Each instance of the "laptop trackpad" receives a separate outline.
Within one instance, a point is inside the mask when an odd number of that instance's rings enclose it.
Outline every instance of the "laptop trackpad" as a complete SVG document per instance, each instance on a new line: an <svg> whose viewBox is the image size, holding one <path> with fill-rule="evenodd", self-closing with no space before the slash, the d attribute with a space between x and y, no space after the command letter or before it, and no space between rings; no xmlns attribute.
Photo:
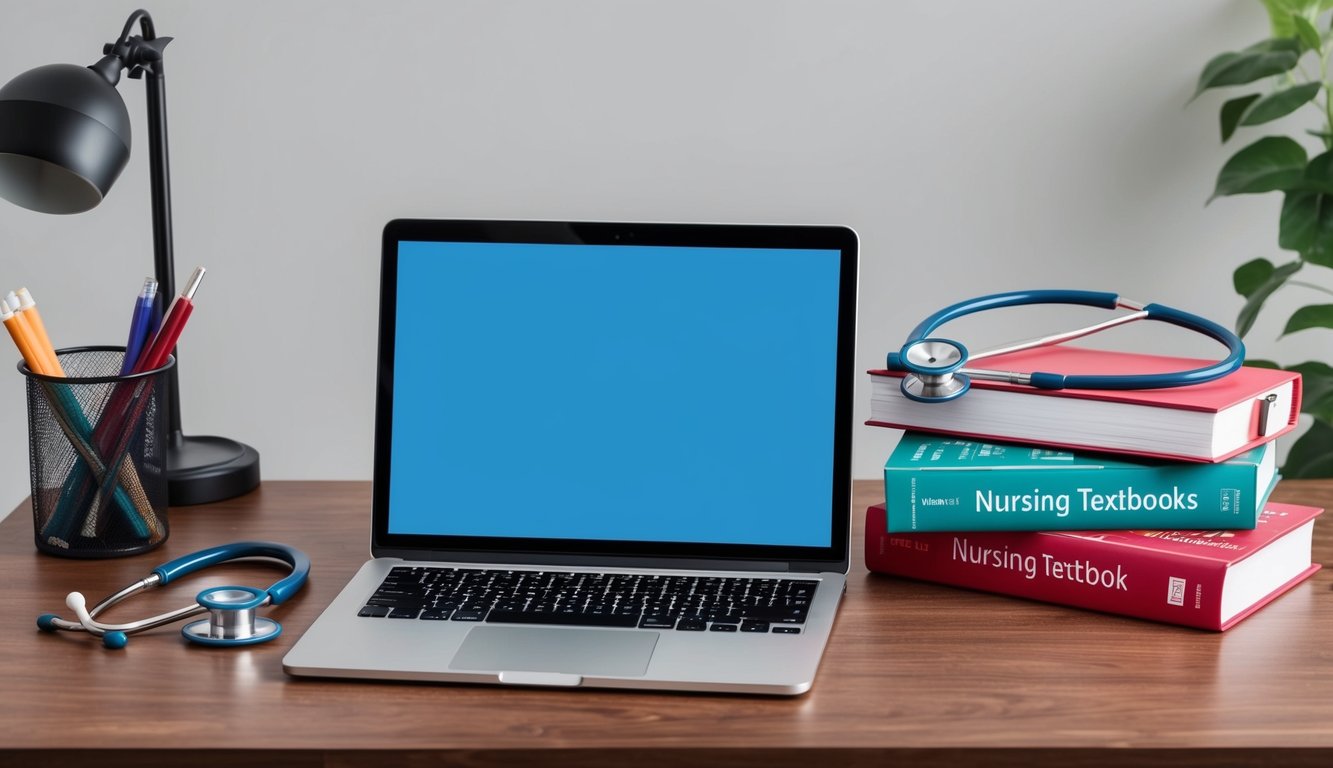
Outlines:
<svg viewBox="0 0 1333 768"><path fill-rule="evenodd" d="M584 676L644 676L659 636L658 632L620 631L593 629L482 625L473 627L450 663L450 669L463 670L552 672Z"/></svg>

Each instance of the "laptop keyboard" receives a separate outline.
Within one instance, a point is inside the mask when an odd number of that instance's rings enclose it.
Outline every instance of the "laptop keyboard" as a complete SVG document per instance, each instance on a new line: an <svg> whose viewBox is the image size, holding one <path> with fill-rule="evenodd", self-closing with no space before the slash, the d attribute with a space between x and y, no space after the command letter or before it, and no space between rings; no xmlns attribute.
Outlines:
<svg viewBox="0 0 1333 768"><path fill-rule="evenodd" d="M393 568L357 615L375 618L664 629L668 630L799 634L818 584L816 580L655 575L402 566Z"/></svg>

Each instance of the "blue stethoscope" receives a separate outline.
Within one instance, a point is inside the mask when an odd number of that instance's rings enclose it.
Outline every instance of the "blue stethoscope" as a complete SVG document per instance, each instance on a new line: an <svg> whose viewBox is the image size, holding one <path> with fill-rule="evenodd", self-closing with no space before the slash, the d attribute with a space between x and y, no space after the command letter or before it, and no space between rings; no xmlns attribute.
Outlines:
<svg viewBox="0 0 1333 768"><path fill-rule="evenodd" d="M955 303L929 316L912 331L900 351L887 354L887 368L907 372L900 385L903 395L918 402L935 403L950 401L969 391L971 379L1001 381L1043 389L1092 389L1111 390L1168 388L1203 383L1228 375L1242 366L1245 352L1243 342L1231 331L1205 318L1158 304L1143 304L1112 293L1070 290L1033 290L993 294ZM1208 336L1228 347L1229 354L1217 363L1195 369L1166 373L1115 375L1069 375L1047 372L1024 373L963 367L972 360L1038 347L1054 345L1142 319L1166 322ZM1130 313L1084 328L970 354L960 342L932 336L939 327L960 317L991 309L1035 304L1075 304L1110 309L1129 309Z"/></svg>
<svg viewBox="0 0 1333 768"><path fill-rule="evenodd" d="M302 588L309 574L310 560L303 552L288 546L269 542L247 541L218 546L183 556L153 569L152 574L108 597L89 610L81 592L71 592L65 603L77 615L78 622L62 619L52 614L45 614L37 618L38 627L44 630L86 631L101 638L106 648L119 649L128 644L128 636L205 612L210 613L210 618L188 624L182 628L182 635L191 642L220 647L256 644L276 638L281 632L281 626L274 620L256 616L256 609L265 605L282 603ZM135 593L164 585L207 567L228 561L253 557L274 559L285 563L292 569L288 575L265 590L241 586L221 586L208 588L199 593L194 604L149 618L124 624L107 624L96 621L96 616Z"/></svg>

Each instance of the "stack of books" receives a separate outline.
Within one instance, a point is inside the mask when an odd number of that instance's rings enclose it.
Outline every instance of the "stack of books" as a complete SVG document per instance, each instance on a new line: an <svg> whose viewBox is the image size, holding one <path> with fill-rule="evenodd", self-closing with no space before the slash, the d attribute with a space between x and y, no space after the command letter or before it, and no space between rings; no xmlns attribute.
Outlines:
<svg viewBox="0 0 1333 768"><path fill-rule="evenodd" d="M872 370L871 425L907 430L885 464L885 501L867 510L865 560L871 571L1212 630L1226 630L1320 569L1311 558L1312 529L1321 509L1267 501L1277 482L1273 441L1295 428L1302 394L1299 374L1273 369L1245 367L1205 384L1158 390L1042 390L1001 382L973 381L971 391L946 403L921 403L900 394L901 372ZM1054 345L986 359L985 368L1072 373L1167 372L1199 367L1201 361Z"/></svg>

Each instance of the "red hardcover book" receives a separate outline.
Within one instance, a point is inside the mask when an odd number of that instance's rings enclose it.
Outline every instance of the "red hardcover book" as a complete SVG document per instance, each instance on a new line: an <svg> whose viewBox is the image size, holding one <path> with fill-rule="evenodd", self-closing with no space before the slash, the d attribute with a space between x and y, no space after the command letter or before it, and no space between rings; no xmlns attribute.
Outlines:
<svg viewBox="0 0 1333 768"><path fill-rule="evenodd" d="M1010 383L972 380L971 390L952 401L926 404L908 399L899 391L903 372L872 369L871 425L926 431L995 440L1030 443L1077 450L1109 452L1199 462L1220 462L1296 428L1301 402L1301 378L1296 372L1242 366L1236 372L1211 382L1183 387L1145 390L1044 390ZM1172 372L1200 367L1209 361L1089 349L1059 344L979 360L976 367L1025 373L1040 371L1064 374L1120 374Z"/></svg>
<svg viewBox="0 0 1333 768"><path fill-rule="evenodd" d="M1314 519L1323 509L1269 502L1253 531L1155 531L886 533L884 504L867 509L865 561L871 571L1209 630L1224 631L1320 569L1310 556Z"/></svg>

